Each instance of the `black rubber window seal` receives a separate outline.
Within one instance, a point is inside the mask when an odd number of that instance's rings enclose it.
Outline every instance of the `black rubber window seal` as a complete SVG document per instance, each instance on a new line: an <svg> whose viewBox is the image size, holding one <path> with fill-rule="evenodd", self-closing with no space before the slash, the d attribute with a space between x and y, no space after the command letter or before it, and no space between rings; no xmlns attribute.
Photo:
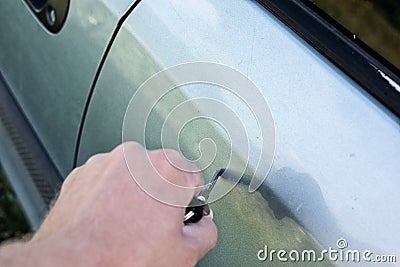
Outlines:
<svg viewBox="0 0 400 267"><path fill-rule="evenodd" d="M257 0L261 5L273 14L286 25L356 82L370 94L398 117L400 117L400 92L390 83L392 81L400 85L400 71L393 65L381 56L316 6L308 0Z"/></svg>

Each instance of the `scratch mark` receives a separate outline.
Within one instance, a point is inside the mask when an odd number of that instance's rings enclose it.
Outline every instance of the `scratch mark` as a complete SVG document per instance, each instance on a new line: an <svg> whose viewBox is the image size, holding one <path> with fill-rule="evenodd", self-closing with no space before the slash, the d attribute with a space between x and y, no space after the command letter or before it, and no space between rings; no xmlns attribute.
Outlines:
<svg viewBox="0 0 400 267"><path fill-rule="evenodd" d="M246 76L248 79L249 73L249 69L252 67L253 63L253 59L254 45L256 32L255 27L253 27L253 31L252 42L251 50L250 63L248 67Z"/></svg>

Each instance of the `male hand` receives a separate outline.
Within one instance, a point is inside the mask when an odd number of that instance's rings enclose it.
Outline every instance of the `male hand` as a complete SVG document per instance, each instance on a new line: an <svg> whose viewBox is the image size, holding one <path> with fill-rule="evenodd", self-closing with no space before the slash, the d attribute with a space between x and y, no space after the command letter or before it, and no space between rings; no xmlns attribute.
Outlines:
<svg viewBox="0 0 400 267"><path fill-rule="evenodd" d="M184 160L176 151L168 150L147 151L138 143L126 143L117 147L110 153L93 156L82 166L76 169L68 176L63 185L57 201L38 231L30 242L9 245L0 249L0 265L9 266L29 265L36 266L192 266L211 249L215 246L217 239L217 229L209 216L203 218L196 224L183 225L184 208L164 204L145 193L138 185L128 170L125 160L124 151L127 159L135 159L132 163L136 173L149 176L149 179L159 179L157 172L165 179L172 183L189 188L202 185L203 179L199 172L183 172L171 165L167 158L180 165L194 171L195 167ZM180 198L190 203L195 190L184 190ZM150 171L149 166L154 166Z"/></svg>

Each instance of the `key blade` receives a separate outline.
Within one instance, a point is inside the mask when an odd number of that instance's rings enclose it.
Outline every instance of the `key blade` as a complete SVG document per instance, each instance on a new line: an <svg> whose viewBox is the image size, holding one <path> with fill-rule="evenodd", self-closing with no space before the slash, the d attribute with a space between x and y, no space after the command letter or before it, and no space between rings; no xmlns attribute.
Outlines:
<svg viewBox="0 0 400 267"><path fill-rule="evenodd" d="M217 170L216 171L213 176L210 180L208 184L204 187L198 196L199 197L203 197L205 202L207 202L208 199L211 192L215 185L218 180L219 177L224 173L225 169L223 168Z"/></svg>

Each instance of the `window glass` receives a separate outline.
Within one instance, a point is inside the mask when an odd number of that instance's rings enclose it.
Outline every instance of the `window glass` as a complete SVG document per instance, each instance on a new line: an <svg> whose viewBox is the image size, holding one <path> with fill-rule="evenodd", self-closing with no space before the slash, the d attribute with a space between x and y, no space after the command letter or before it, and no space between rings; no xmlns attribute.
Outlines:
<svg viewBox="0 0 400 267"><path fill-rule="evenodd" d="M315 4L353 33L369 46L384 57L400 70L400 1L396 0L310 0Z"/></svg>
<svg viewBox="0 0 400 267"><path fill-rule="evenodd" d="M34 8L38 10L42 9L42 7L46 4L46 0L28 0L28 2L32 4Z"/></svg>

